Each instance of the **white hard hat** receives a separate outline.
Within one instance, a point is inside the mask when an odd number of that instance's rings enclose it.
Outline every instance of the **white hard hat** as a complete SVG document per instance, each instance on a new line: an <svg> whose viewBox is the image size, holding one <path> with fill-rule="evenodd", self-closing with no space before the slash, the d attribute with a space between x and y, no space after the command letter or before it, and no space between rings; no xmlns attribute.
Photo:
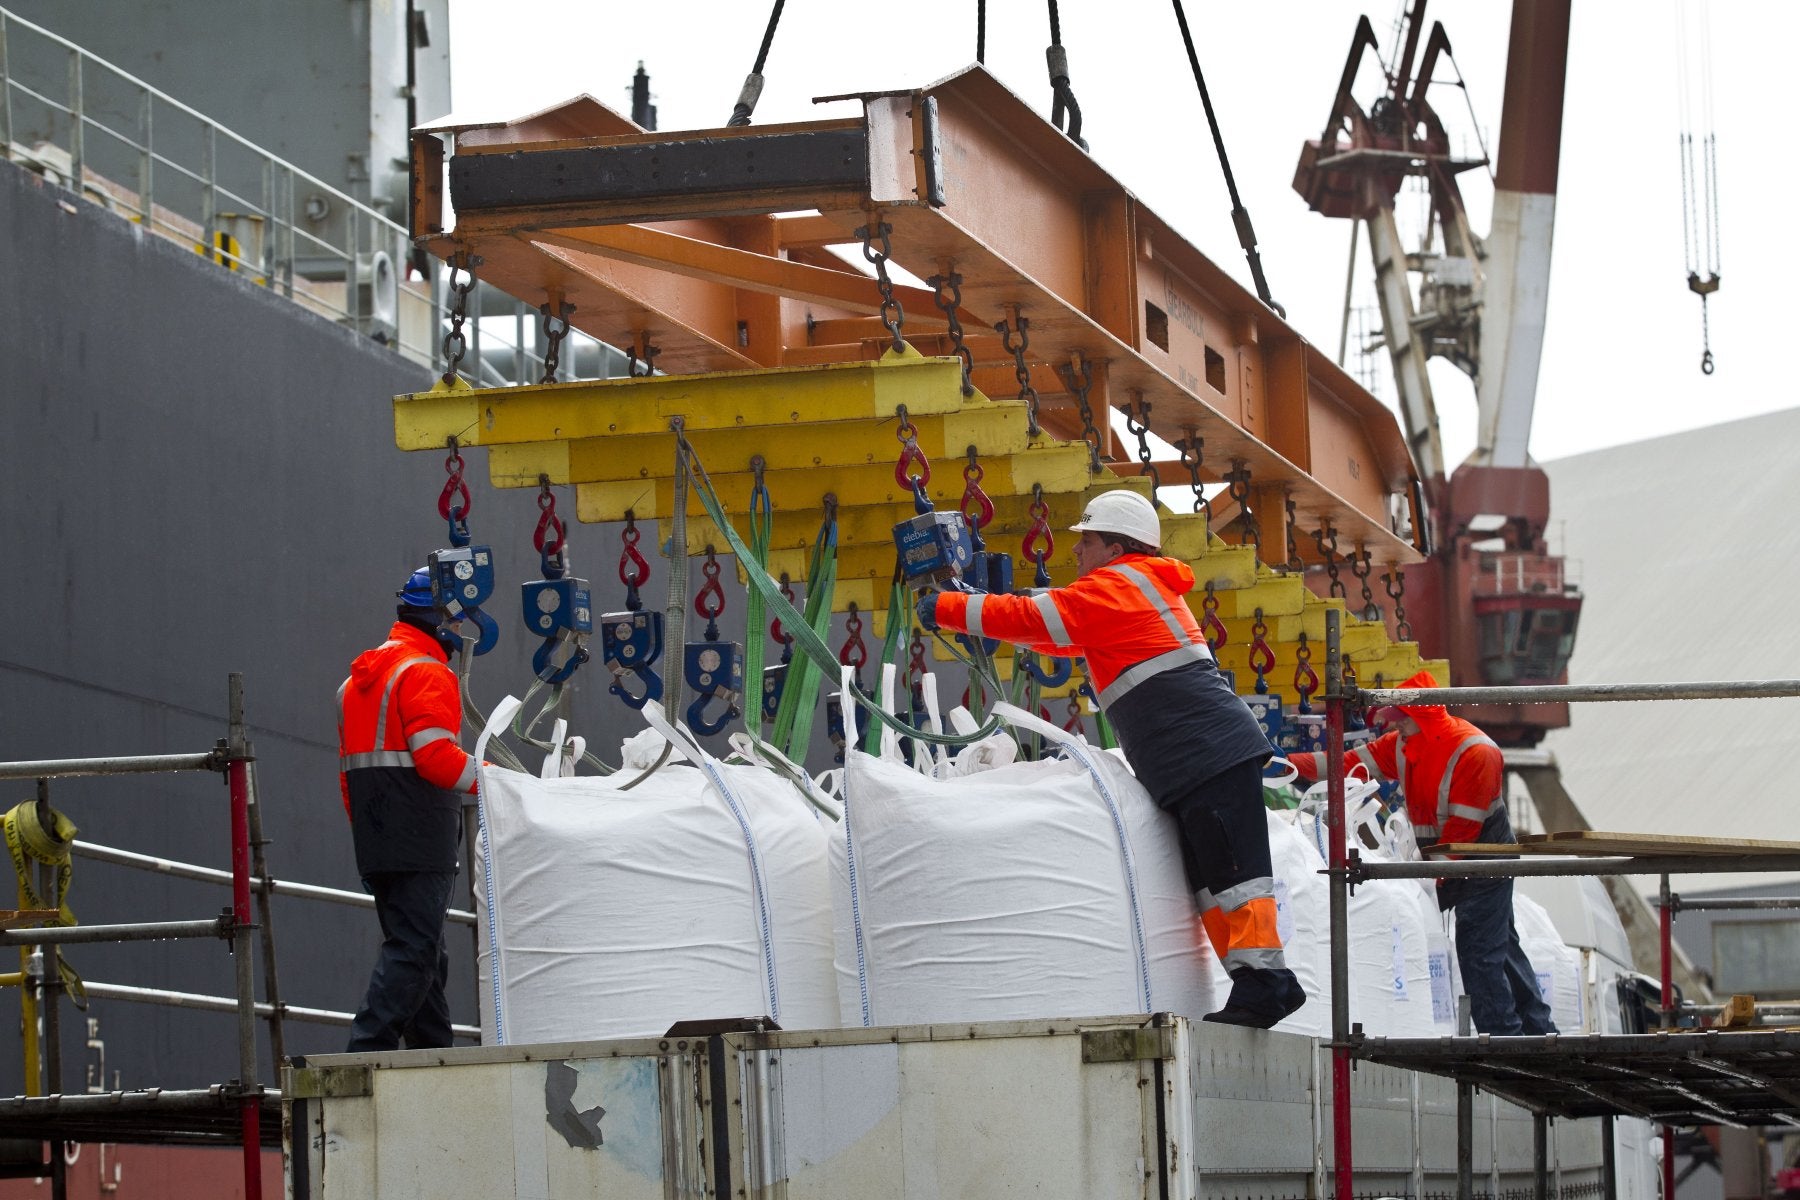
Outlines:
<svg viewBox="0 0 1800 1200"><path fill-rule="evenodd" d="M1134 540L1152 548L1160 547L1161 537L1160 522L1152 502L1135 491L1119 489L1103 493L1089 502L1080 519L1070 530L1078 532L1114 533Z"/></svg>

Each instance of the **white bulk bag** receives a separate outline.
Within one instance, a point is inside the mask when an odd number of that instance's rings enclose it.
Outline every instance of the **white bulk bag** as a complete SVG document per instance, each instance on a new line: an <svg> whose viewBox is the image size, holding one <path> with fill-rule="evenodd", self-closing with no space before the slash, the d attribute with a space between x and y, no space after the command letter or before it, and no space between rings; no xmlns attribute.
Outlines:
<svg viewBox="0 0 1800 1200"><path fill-rule="evenodd" d="M1585 1032L1584 991L1584 970L1580 952L1566 945L1545 908L1514 888L1514 919L1521 946L1534 969L1540 992L1552 1011L1552 1018L1561 1033Z"/></svg>
<svg viewBox="0 0 1800 1200"><path fill-rule="evenodd" d="M844 780L844 816L832 852L837 917L839 1001L846 1024L877 1025L1043 1018L1171 1011L1196 1018L1214 1008L1205 943L1180 857L1175 826L1118 759L1020 710L1003 705L995 708L1009 723L1061 746L1069 758L1008 764L940 780L892 759L848 751Z"/></svg>
<svg viewBox="0 0 1800 1200"><path fill-rule="evenodd" d="M644 716L673 747L669 762L627 791L621 788L641 773L629 769L610 776L540 779L486 765L480 770L483 1045L659 1035L677 1020L768 1015L789 1029L837 1026L826 832L797 786L762 766L724 764L706 754L686 733L670 727L654 702Z"/></svg>

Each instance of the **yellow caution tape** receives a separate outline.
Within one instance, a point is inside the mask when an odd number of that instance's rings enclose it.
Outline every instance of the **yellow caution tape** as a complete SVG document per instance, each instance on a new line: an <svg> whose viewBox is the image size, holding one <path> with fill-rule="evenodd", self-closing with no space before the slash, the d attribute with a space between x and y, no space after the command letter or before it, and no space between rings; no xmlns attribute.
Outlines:
<svg viewBox="0 0 1800 1200"><path fill-rule="evenodd" d="M65 901L73 871L70 847L78 829L70 819L47 804L32 800L18 804L0 819L7 847L17 876L21 898L28 908L57 910L55 925L72 926L79 923ZM57 957L64 986L79 1009L87 1007L85 988L79 975L60 953ZM40 897L33 884L30 864L35 861L56 868L53 893L49 898Z"/></svg>

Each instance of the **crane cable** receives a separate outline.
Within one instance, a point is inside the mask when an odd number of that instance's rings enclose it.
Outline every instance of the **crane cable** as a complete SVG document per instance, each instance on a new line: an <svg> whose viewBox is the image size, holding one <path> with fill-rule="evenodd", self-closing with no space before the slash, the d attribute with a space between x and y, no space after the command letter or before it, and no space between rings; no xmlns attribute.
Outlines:
<svg viewBox="0 0 1800 1200"><path fill-rule="evenodd" d="M1045 52L1053 95L1051 123L1085 151L1089 150L1089 144L1082 136L1082 113L1071 88L1067 53L1062 44L1058 0L1048 0L1048 9L1051 43Z"/></svg>
<svg viewBox="0 0 1800 1200"><path fill-rule="evenodd" d="M1222 137L1194 44L1181 0L1173 0L1174 9L1223 173L1232 205L1232 219L1248 262L1259 298L1275 313L1285 319L1285 309L1273 299L1264 273L1250 216L1241 202Z"/></svg>
<svg viewBox="0 0 1800 1200"><path fill-rule="evenodd" d="M746 78L731 116L728 121L728 127L745 127L751 125L751 117L761 94L764 82L763 71L786 0L774 0L772 10L751 72Z"/></svg>
<svg viewBox="0 0 1800 1200"><path fill-rule="evenodd" d="M1707 0L1700 0L1698 20L1691 19L1685 0L1676 4L1678 83L1682 127L1679 136L1683 207L1683 243L1688 286L1701 300L1703 351L1699 369L1708 376L1714 372L1714 360L1710 347L1708 300L1720 286L1720 264L1716 150L1713 111L1709 6ZM1690 25L1698 25L1699 86L1697 98L1691 93L1688 36ZM1693 130L1695 100L1699 107L1699 135Z"/></svg>

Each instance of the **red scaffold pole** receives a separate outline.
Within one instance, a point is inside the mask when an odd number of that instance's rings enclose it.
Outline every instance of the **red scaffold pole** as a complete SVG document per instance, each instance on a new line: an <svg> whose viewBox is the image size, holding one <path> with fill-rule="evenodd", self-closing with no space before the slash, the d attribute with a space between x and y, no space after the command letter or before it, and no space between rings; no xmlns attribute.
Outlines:
<svg viewBox="0 0 1800 1200"><path fill-rule="evenodd" d="M251 939L251 856L249 840L249 766L251 758L243 715L241 674L232 673L229 688L229 726L227 771L230 806L234 933L233 946L238 985L240 1074L239 1084L245 1094L240 1102L244 1160L245 1200L262 1200L262 1185L260 1120L261 1112L260 1090L257 1080L256 1021Z"/></svg>

